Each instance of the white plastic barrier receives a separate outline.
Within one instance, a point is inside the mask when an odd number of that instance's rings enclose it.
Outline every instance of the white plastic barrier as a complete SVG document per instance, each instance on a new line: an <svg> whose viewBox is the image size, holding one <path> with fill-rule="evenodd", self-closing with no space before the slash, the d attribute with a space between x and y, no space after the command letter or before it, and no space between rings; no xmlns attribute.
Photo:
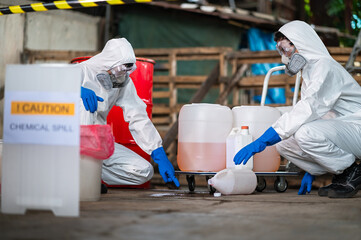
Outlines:
<svg viewBox="0 0 361 240"><path fill-rule="evenodd" d="M8 65L6 71L4 118L4 129L1 192L1 213L24 214L27 209L52 210L56 216L79 216L79 120L80 86L81 74L80 69L67 65Z"/></svg>

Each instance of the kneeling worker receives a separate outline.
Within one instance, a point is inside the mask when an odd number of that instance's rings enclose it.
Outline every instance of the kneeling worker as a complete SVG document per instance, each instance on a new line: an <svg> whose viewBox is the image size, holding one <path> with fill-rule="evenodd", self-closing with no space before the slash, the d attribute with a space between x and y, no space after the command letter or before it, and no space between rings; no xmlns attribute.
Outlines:
<svg viewBox="0 0 361 240"><path fill-rule="evenodd" d="M129 76L136 68L136 60L132 46L125 38L108 40L102 52L79 64L83 72L83 78L81 92L81 97L83 101L80 111L81 124L107 124L107 115L114 105L122 108L125 121L129 123L129 130L135 141L139 147L153 158L154 162L158 164L159 171L165 183L172 182L179 188L179 183L174 174L174 169L165 152L162 146L162 140L158 132L147 115L146 109L146 105L138 96L134 84ZM115 143L115 149L114 153L110 158L103 161L102 172L102 180L109 185L137 185L145 183L153 177L153 167L149 162L134 152L120 144Z"/></svg>
<svg viewBox="0 0 361 240"><path fill-rule="evenodd" d="M282 57L282 61L286 66L286 73L293 75L302 70L303 80L301 90L301 98L290 112L284 114L259 138L239 151L233 159L236 164L245 164L252 155L262 151L268 146L276 144L278 152L284 157L306 172L302 180L299 194L304 194L311 191L312 183L316 175L330 173L334 174L332 184L320 188L318 192L319 196L327 196L333 198L344 198L354 196L361 187L361 164L357 164L356 159L361 159L361 87L345 69L331 57L323 43L311 26L301 21L293 21L282 26L275 35L278 50Z"/></svg>

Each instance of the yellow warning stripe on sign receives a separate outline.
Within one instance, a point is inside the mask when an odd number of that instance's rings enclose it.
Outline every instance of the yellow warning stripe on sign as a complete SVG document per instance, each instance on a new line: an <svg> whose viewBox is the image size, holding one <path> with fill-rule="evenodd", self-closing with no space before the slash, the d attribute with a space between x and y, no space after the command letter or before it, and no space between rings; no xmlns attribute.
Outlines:
<svg viewBox="0 0 361 240"><path fill-rule="evenodd" d="M147 3L155 1L163 1L161 0L58 0L51 3L36 3L21 5L12 6L0 8L0 16L10 14L15 14L29 12L38 12L58 9L62 10L66 9L70 9L90 7L95 7L107 5L121 5L126 4L143 3ZM165 1L178 1L176 0L162 0Z"/></svg>
<svg viewBox="0 0 361 240"><path fill-rule="evenodd" d="M94 7L98 6L97 4L92 1L86 0L79 0L80 4L84 7Z"/></svg>
<svg viewBox="0 0 361 240"><path fill-rule="evenodd" d="M15 6L10 6L9 8L12 13L24 13L24 12L19 5Z"/></svg>
<svg viewBox="0 0 361 240"><path fill-rule="evenodd" d="M12 102L11 103L11 114L28 115L74 115L75 113L75 104L73 103L59 103L37 102L28 102L14 101Z"/></svg>
<svg viewBox="0 0 361 240"><path fill-rule="evenodd" d="M125 4L123 1L119 0L109 0L105 2L109 3L107 4L114 5Z"/></svg>
<svg viewBox="0 0 361 240"><path fill-rule="evenodd" d="M47 10L43 5L42 3L34 3L32 5L31 3L31 7L35 10L33 11L47 11Z"/></svg>
<svg viewBox="0 0 361 240"><path fill-rule="evenodd" d="M58 9L69 9L73 8L65 1L63 0L61 1L55 1L53 2Z"/></svg>

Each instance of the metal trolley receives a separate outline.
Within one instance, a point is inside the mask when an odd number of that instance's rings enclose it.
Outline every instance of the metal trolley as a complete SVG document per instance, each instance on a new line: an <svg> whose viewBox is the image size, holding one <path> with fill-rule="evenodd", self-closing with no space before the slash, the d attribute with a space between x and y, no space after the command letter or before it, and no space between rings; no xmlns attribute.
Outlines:
<svg viewBox="0 0 361 240"><path fill-rule="evenodd" d="M294 176L298 176L300 172L297 172L278 171L276 172L255 172L255 173L257 177L257 184L256 191L261 192L267 187L265 177L276 177L276 179L274 183L274 188L277 192L281 193L286 191L288 188L288 183L286 179L286 177ZM205 176L206 181L208 184L208 180L214 176L218 172L191 172L179 171L175 171L175 174L181 174L186 175L186 179L188 184L188 187L190 192L194 192L196 185L195 177L196 175ZM208 189L210 193L211 194L212 194L216 191L212 186L208 185Z"/></svg>
<svg viewBox="0 0 361 240"><path fill-rule="evenodd" d="M289 162L285 167L285 171L267 172L255 172L257 179L257 184L256 191L261 192L266 188L266 182L265 177L276 177L274 184L274 188L276 191L281 193L286 191L288 187L288 183L285 177L298 176L301 174L297 171L290 171L291 167ZM186 175L186 179L188 184L189 191L194 192L196 186L195 177L197 175L205 176L207 183L210 178L214 176L218 172L195 172L179 171L175 171L175 174L180 175ZM264 106L266 98L268 87L269 79L273 72L284 70L286 66L284 65L282 66L278 66L270 69L267 73L265 77L263 86L261 102L261 106ZM299 72L296 77L295 87L292 105L296 105L297 101L300 84L301 77L301 73ZM212 194L216 191L213 187L208 185L209 192Z"/></svg>

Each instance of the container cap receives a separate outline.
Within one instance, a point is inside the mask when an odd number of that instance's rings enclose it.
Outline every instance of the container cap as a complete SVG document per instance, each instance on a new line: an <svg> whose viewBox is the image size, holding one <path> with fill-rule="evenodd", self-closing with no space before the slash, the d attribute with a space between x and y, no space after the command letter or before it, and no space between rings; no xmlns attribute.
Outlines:
<svg viewBox="0 0 361 240"><path fill-rule="evenodd" d="M219 192L215 192L214 195L214 197L221 197L221 193Z"/></svg>
<svg viewBox="0 0 361 240"><path fill-rule="evenodd" d="M247 126L241 126L241 129L249 129L249 127Z"/></svg>

